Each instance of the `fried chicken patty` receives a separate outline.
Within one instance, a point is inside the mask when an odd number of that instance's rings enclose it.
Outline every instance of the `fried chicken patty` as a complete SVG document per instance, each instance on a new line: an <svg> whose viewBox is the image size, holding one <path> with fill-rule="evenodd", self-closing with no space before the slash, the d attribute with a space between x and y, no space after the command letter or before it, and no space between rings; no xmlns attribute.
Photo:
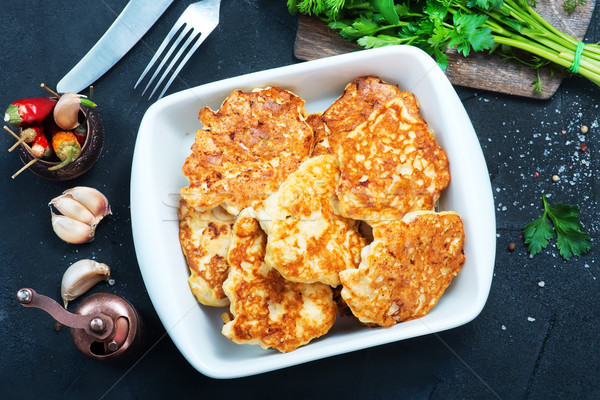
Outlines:
<svg viewBox="0 0 600 400"><path fill-rule="evenodd" d="M227 256L231 267L229 276L222 286L231 302L230 313L234 318L223 326L222 333L235 343L258 345L265 349L270 347L283 352L289 352L328 332L336 318L337 309L330 286L319 283L304 284L288 281L275 270L264 263L266 236L260 227L252 209L246 209L241 212L233 228L231 245Z"/></svg>
<svg viewBox="0 0 600 400"><path fill-rule="evenodd" d="M457 213L451 212L416 211L406 214L403 219L379 223L373 227L374 241L364 248L359 268L340 272L340 277L343 287L341 294L355 316L363 323L369 325L390 326L400 322L421 317L427 314L437 302L465 262L463 222Z"/></svg>
<svg viewBox="0 0 600 400"><path fill-rule="evenodd" d="M206 108L200 109L199 117L205 128L197 131L191 154L186 159L182 169L191 184L181 189L181 196L191 205L200 210L207 210L221 204L230 214L236 215L244 208L258 205L279 187L280 183L305 160L309 157L312 147L313 135L311 128L305 121L307 113L304 107L304 100L290 92L276 87L272 87L247 93L237 90L229 95L217 112Z"/></svg>
<svg viewBox="0 0 600 400"><path fill-rule="evenodd" d="M337 201L334 191L340 175L335 157L331 155L321 155L307 160L283 182L278 191L264 201L258 211L258 215L261 226L268 235L265 260L268 265L276 269L286 278L293 281L306 283L321 282L336 287L339 283L339 272L349 268L356 268L360 260L360 252L366 243L357 230L357 221L352 220L336 215L334 211Z"/></svg>
<svg viewBox="0 0 600 400"><path fill-rule="evenodd" d="M400 91L397 86L386 83L377 77L365 76L356 79L347 85L342 95L321 114L311 114L307 121L313 129L315 136L315 143L313 155L328 154L335 154L337 146L347 133L351 132L358 126L366 121L373 112L384 107L390 99L400 96Z"/></svg>
<svg viewBox="0 0 600 400"><path fill-rule="evenodd" d="M340 201L340 214L346 217L366 221L371 224L384 220L401 218L407 212L418 210L432 210L442 191L450 183L450 175L448 159L445 153L436 142L426 123L420 115L417 101L411 92L401 92L399 96L391 99L382 107L372 113L367 120L345 135L337 147L337 154L342 176L335 191Z"/></svg>
<svg viewBox="0 0 600 400"><path fill-rule="evenodd" d="M188 282L193 294L200 303L209 306L226 306L230 303L221 287L228 275L229 265L226 258L230 243L231 228L235 219L219 207L212 210L201 212L195 209L182 199L178 210L179 220L179 237L181 246L190 271Z"/></svg>

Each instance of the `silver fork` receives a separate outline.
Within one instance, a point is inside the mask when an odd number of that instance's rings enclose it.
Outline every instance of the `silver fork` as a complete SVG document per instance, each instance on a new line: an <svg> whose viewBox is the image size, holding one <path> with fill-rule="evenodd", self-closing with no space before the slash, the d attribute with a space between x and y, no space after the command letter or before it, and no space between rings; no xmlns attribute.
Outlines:
<svg viewBox="0 0 600 400"><path fill-rule="evenodd" d="M171 74L158 98L162 97L177 75L192 55L219 23L219 12L221 0L204 0L192 4L186 8L165 39L134 86L134 90L160 58L161 61L142 93L142 97L160 72L164 71L150 95L150 100L165 78ZM173 53L184 39L186 40L179 48L176 54L172 57ZM169 51L162 57L168 45ZM165 70L165 64L171 59ZM176 65L175 71L171 72Z"/></svg>

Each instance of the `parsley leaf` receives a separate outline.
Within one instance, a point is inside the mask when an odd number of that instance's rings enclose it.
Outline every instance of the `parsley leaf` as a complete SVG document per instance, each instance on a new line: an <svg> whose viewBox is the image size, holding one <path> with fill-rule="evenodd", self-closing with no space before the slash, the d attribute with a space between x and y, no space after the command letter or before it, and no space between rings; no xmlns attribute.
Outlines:
<svg viewBox="0 0 600 400"><path fill-rule="evenodd" d="M399 24L399 18L394 6L394 0L374 0L373 3L375 7L383 16L388 23L393 24Z"/></svg>
<svg viewBox="0 0 600 400"><path fill-rule="evenodd" d="M395 36L383 35L379 35L377 36L365 36L358 39L357 43L362 46L366 48L373 48L382 47L390 45L397 45L404 44L404 41L400 38Z"/></svg>
<svg viewBox="0 0 600 400"><path fill-rule="evenodd" d="M539 218L526 225L524 231L525 243L529 245L529 253L533 256L541 252L542 249L546 248L549 243L549 240L553 238L554 233L547 219L547 212L545 211L543 215Z"/></svg>
<svg viewBox="0 0 600 400"><path fill-rule="evenodd" d="M454 29L451 35L452 37L449 43L449 47L456 47L458 51L464 55L465 57L469 55L471 48L475 51L479 51L490 48L494 45L494 39L489 28L484 25L487 20L487 16L479 14L464 14L460 12L456 12L453 16Z"/></svg>
<svg viewBox="0 0 600 400"><path fill-rule="evenodd" d="M343 37L347 39L356 39L361 37L375 34L380 29L380 25L376 23L373 19L365 16L361 16L350 24L344 24L343 22L339 22L333 23L328 26L333 27L340 29L339 34Z"/></svg>
<svg viewBox="0 0 600 400"><path fill-rule="evenodd" d="M491 8L498 8L503 4L503 0L470 0L467 2L467 6L471 8L472 7L478 6L479 7L483 10L488 10Z"/></svg>
<svg viewBox="0 0 600 400"><path fill-rule="evenodd" d="M555 231L557 236L557 247L561 255L565 260L569 260L573 255L579 256L587 252L591 247L590 237L588 233L583 232L583 226L579 220L579 208L575 205L569 205L557 204L552 206L548 204L545 196L543 196L544 210L543 215L539 218L526 225L524 232L525 242L529 247L529 253L533 256L541 252L548 244L550 239L554 237ZM554 231L548 221L549 217L554 227Z"/></svg>
<svg viewBox="0 0 600 400"><path fill-rule="evenodd" d="M590 238L588 234L582 231L584 227L579 220L579 208L574 205L566 205L559 204L550 207L548 214L552 221L557 233L557 245L563 258L568 259L573 255L578 256L588 251L591 247Z"/></svg>

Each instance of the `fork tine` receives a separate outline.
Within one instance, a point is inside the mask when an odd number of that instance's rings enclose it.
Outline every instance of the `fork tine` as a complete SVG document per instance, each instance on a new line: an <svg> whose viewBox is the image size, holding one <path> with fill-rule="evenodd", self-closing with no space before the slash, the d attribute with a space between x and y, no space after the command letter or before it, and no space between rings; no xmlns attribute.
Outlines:
<svg viewBox="0 0 600 400"><path fill-rule="evenodd" d="M170 47L166 55L162 59L159 65L155 70L154 73L146 85L142 93L142 97L143 96L154 80L166 63L171 57L174 51L178 46L179 44L189 31L186 28L187 23L183 23L181 29L177 31L179 34L174 42Z"/></svg>
<svg viewBox="0 0 600 400"><path fill-rule="evenodd" d="M161 93L158 97L158 99L162 98L164 94L175 78L191 57L203 42L209 35L201 32L199 33L200 37L196 34L196 38L198 38L189 51L188 49L186 56L182 59L177 68L173 73L163 89Z"/></svg>
<svg viewBox="0 0 600 400"><path fill-rule="evenodd" d="M136 88L160 56L166 47L183 24L182 22L178 20L173 27L169 32L167 36L160 46L147 66L134 86L134 90Z"/></svg>
<svg viewBox="0 0 600 400"><path fill-rule="evenodd" d="M151 99L166 79L164 87L157 99L161 99L175 78L193 54L219 23L220 0L202 0L189 5L177 21L148 64L135 84L134 89L149 75L150 70L154 68L153 74L148 81L142 93L144 95L151 85L155 86L147 99Z"/></svg>
<svg viewBox="0 0 600 400"><path fill-rule="evenodd" d="M201 33L199 32L195 34L192 28L191 32L186 41L181 47L170 63L157 83L149 98L153 98L152 97L163 81L173 68L179 60L183 54L183 52L187 50L191 43L198 38ZM162 93L166 90L172 81L176 74L172 74L171 78L168 82L166 86ZM186 62L189 57L186 56ZM186 53L191 55L191 52ZM178 66L178 72L180 69ZM161 95L159 99L163 96Z"/></svg>

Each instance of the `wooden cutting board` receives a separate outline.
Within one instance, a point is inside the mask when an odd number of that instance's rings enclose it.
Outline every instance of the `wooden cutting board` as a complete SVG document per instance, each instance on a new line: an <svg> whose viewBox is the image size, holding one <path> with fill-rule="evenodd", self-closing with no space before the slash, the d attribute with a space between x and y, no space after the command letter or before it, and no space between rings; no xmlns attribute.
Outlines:
<svg viewBox="0 0 600 400"><path fill-rule="evenodd" d="M540 96L533 91L533 83L537 76L536 71L512 61L503 61L499 56L480 53L472 53L466 58L460 55L454 50L450 50L446 52L449 57L449 64L445 74L454 85L487 90L514 95L542 99L548 99L556 92L563 78L560 73L553 74L549 68L542 68L540 77L543 85L543 92ZM328 28L326 24L317 18L300 15L298 19L298 27L294 49L295 56L301 60L312 60L358 50L360 47L342 38L334 31ZM568 33L582 40L590 22L596 1L588 0L586 4L577 7L576 11L569 16L562 8L563 0L538 0L537 11L549 22L561 31Z"/></svg>

